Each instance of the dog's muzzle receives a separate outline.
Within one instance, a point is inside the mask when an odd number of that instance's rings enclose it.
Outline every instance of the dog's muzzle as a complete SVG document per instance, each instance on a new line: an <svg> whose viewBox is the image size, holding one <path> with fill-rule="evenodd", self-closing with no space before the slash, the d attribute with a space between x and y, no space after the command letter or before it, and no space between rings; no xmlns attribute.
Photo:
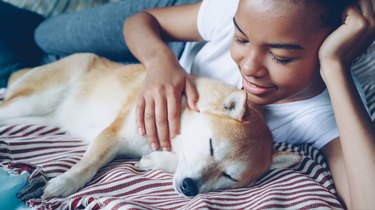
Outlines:
<svg viewBox="0 0 375 210"><path fill-rule="evenodd" d="M197 182L191 178L184 178L181 183L180 185L180 189L182 193L186 196L194 196L198 194L199 192L197 184Z"/></svg>

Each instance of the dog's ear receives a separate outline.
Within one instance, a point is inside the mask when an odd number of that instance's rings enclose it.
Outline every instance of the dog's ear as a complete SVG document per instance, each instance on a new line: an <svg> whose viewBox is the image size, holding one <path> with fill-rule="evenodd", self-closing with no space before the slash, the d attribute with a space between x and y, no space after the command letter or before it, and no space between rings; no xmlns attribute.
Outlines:
<svg viewBox="0 0 375 210"><path fill-rule="evenodd" d="M287 168L296 164L301 160L301 156L295 153L291 152L274 152L272 158L272 162L270 168L270 169Z"/></svg>
<svg viewBox="0 0 375 210"><path fill-rule="evenodd" d="M230 117L239 121L241 121L243 118L245 114L246 110L246 105L247 107L246 100L247 100L246 93L245 91L239 90L240 91L235 91L233 92L229 95L226 98L223 105L223 112Z"/></svg>

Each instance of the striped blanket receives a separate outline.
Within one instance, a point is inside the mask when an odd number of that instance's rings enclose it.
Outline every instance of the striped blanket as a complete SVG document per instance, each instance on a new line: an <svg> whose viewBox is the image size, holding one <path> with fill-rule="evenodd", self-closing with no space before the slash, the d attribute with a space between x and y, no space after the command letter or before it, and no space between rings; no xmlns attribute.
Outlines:
<svg viewBox="0 0 375 210"><path fill-rule="evenodd" d="M41 209L287 209L304 209L319 208L342 209L346 208L337 199L333 181L326 162L318 150L308 145L275 144L273 149L281 151L292 151L299 154L303 157L300 163L288 169L280 169L271 171L258 180L256 185L250 188L234 189L201 194L193 198L187 198L180 195L175 192L172 185L172 175L159 170L141 171L134 167L138 160L119 157L100 169L93 179L82 189L76 193L66 198L55 198L47 201L38 199L47 180L61 174L72 166L82 157L87 146L83 141L57 128L44 126L28 125L6 125L0 127L0 166L15 173L26 170L30 172L29 183L19 195L29 206Z"/></svg>
<svg viewBox="0 0 375 210"><path fill-rule="evenodd" d="M364 55L356 60L352 67L352 72L356 77L359 81L365 93L366 101L367 99L367 104L374 127L375 125L375 41L374 41L368 50L366 55Z"/></svg>

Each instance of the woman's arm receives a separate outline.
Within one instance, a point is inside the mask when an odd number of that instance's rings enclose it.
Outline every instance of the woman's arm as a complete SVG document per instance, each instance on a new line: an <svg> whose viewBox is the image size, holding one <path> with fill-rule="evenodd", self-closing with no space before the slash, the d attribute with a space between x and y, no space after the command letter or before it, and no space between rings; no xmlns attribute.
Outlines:
<svg viewBox="0 0 375 210"><path fill-rule="evenodd" d="M139 132L143 135L147 134L148 140L153 150L157 150L161 147L164 150L170 150L170 140L179 133L180 125L181 94L185 94L189 107L197 111L196 104L198 98L198 94L194 85L185 71L180 65L176 57L166 44L164 40L191 41L199 41L202 39L199 34L197 27L197 19L200 3L164 8L157 8L144 11L128 18L124 25L124 35L126 43L131 51L139 61L145 65L147 73L142 92L138 101L136 115Z"/></svg>
<svg viewBox="0 0 375 210"><path fill-rule="evenodd" d="M321 47L319 52L319 56L321 67L321 74L329 92L340 136L340 141L333 141L324 147L323 151L327 158L339 193L345 202L348 208L359 209L367 209L374 208L375 203L375 132L370 118L364 106L356 89L350 73L350 65L356 55L368 47L375 37L375 32L374 1L366 0L358 0L359 7L353 6L347 9L345 23L331 34L325 41Z"/></svg>

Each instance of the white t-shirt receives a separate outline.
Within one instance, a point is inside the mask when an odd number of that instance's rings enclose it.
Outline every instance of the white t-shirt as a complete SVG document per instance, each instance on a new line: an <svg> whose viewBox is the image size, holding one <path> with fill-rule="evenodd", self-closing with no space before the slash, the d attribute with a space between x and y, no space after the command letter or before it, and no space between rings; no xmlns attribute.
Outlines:
<svg viewBox="0 0 375 210"><path fill-rule="evenodd" d="M327 90L314 97L306 100L298 101L282 104L273 104L264 106L264 113L267 123L271 130L275 142L284 142L294 144L308 143L319 149L335 138L339 136L332 108Z"/></svg>
<svg viewBox="0 0 375 210"><path fill-rule="evenodd" d="M184 51L180 61L181 65L190 73L201 76L206 76L224 81L239 88L242 87L241 78L238 67L232 59L230 55L230 47L234 33L234 27L233 20L239 0L203 0L198 16L198 30L203 39L206 40L206 44L189 43ZM274 141L297 144L308 143L319 149L335 138L339 136L327 89L320 94L307 100L300 101L282 104L274 104L265 106L264 111L267 123L273 133Z"/></svg>
<svg viewBox="0 0 375 210"><path fill-rule="evenodd" d="M234 26L232 18L233 18L237 8L238 0L211 0L207 1L203 1L198 14L198 30L201 36L207 43L188 43L180 59L180 64L191 74L213 78L225 81L227 83L240 88L242 87L240 72L236 64L232 59L230 55L230 48L234 33Z"/></svg>

